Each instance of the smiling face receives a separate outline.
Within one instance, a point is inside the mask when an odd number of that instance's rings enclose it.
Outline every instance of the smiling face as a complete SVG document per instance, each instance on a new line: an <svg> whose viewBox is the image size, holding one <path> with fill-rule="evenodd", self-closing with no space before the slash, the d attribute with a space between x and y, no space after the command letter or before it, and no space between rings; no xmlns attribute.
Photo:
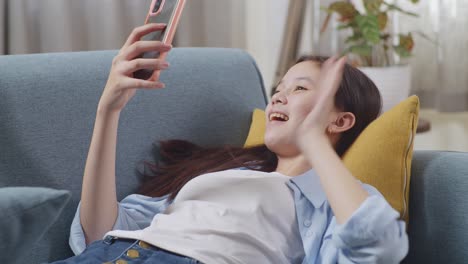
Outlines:
<svg viewBox="0 0 468 264"><path fill-rule="evenodd" d="M295 132L298 126L306 117L313 108L316 102L318 93L317 82L321 72L319 64L313 61L305 61L292 66L277 87L276 91L266 109L266 128L264 141L267 147L278 155L287 156L299 155L299 151L294 142Z"/></svg>

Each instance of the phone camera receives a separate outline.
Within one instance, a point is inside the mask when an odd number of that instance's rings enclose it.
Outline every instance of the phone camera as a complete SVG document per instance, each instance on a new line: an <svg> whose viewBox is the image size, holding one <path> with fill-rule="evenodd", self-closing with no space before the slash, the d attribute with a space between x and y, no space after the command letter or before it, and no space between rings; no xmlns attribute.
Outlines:
<svg viewBox="0 0 468 264"><path fill-rule="evenodd" d="M163 2L163 0L157 0L154 7L153 12L153 13L157 13L161 7L161 6Z"/></svg>

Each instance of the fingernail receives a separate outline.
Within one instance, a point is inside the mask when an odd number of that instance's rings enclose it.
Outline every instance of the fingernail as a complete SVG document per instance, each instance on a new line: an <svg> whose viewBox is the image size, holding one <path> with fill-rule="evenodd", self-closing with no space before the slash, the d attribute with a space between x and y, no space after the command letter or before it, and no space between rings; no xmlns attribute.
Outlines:
<svg viewBox="0 0 468 264"><path fill-rule="evenodd" d="M169 63L165 62L166 63L162 63L161 68L166 69L169 67Z"/></svg>

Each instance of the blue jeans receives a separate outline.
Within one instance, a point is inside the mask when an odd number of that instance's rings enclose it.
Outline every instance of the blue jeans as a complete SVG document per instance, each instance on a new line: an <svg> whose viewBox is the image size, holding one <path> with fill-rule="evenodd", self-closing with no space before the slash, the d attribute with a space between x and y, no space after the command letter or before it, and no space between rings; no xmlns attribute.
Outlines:
<svg viewBox="0 0 468 264"><path fill-rule="evenodd" d="M189 257L177 254L136 240L126 239L118 239L108 236L103 240L99 240L92 243L79 255L61 261L53 262L53 264L73 264L78 263L82 264L121 263L135 264L139 263L170 264L197 264L201 262Z"/></svg>

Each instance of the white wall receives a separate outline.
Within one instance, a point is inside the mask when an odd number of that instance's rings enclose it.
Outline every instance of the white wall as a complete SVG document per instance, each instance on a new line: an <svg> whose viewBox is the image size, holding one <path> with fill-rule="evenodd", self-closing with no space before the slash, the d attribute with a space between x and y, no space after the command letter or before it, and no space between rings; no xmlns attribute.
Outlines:
<svg viewBox="0 0 468 264"><path fill-rule="evenodd" d="M247 0L245 8L246 10L246 27L247 45L246 50L253 56L257 63L263 76L266 88L268 93L271 88L279 57L281 42L287 14L288 0Z"/></svg>

